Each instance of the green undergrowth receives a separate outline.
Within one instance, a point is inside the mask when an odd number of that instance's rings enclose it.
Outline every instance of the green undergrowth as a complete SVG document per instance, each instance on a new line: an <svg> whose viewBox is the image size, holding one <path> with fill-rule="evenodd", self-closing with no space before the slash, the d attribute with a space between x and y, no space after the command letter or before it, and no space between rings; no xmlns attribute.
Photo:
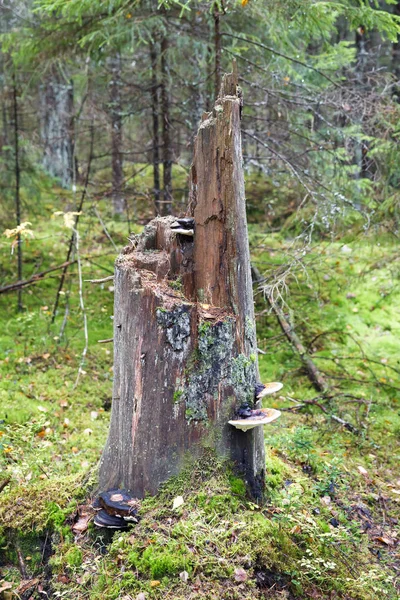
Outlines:
<svg viewBox="0 0 400 600"><path fill-rule="evenodd" d="M104 557L99 551L99 542L94 531L72 545L69 541L60 543L52 559L54 589L61 594L68 589L74 598L96 600L134 597L143 592L146 598L204 599L219 598L225 599L286 598L325 598L332 597L371 600L377 596L396 599L391 573L372 557L357 527L340 507L335 510L341 525L335 528L329 523L332 518L331 510L321 503L322 491L310 485L307 476L271 452L267 459L267 500L265 506L257 506L246 498L244 487L225 464L218 461L211 455L165 485L158 495L143 502L140 523L125 533L116 533ZM173 509L173 501L179 494L185 502L177 509Z"/></svg>

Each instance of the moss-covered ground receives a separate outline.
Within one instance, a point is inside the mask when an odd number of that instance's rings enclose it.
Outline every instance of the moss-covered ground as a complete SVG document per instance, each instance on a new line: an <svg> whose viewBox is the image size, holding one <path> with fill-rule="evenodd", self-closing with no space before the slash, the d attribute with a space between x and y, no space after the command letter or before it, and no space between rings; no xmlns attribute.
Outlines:
<svg viewBox="0 0 400 600"><path fill-rule="evenodd" d="M84 337L77 264L70 267L54 325L50 321L60 275L58 271L23 291L24 312L16 312L16 294L0 294L0 516L0 594L5 598L72 598L80 600L179 599L294 599L313 598L367 600L399 598L398 578L399 566L400 474L399 470L400 392L400 258L397 246L383 231L364 233L355 226L333 240L316 242L300 262L291 234L271 233L267 226L249 225L253 262L269 278L290 268L285 279L289 292L282 307L312 358L328 380L330 400L321 399L311 385L300 360L283 336L261 293L256 294L260 369L263 381L281 380L285 388L265 403L283 410L282 418L264 430L267 455L266 503L260 507L247 500L242 482L233 475L229 467L210 456L171 482L155 497L143 501L140 524L105 543L92 528L79 538L71 532L71 519L79 504L85 503L96 480L96 466L107 435L112 385L112 343L97 343L112 336L113 297L111 281L98 285L83 282L83 298L88 321L89 349L82 364ZM88 200L79 224L82 280L104 277L112 273L115 251L103 228L120 249L129 234L126 223L111 220L106 204L97 204L97 212ZM64 261L71 231L54 211L67 209L71 200L62 193L56 202L53 189L31 221L34 238L24 243L24 277ZM4 283L15 281L15 254L11 255L10 240L2 237L0 260ZM181 495L185 503L173 510L173 499ZM35 581L27 591L19 584L26 578ZM352 432L331 416L351 424Z"/></svg>

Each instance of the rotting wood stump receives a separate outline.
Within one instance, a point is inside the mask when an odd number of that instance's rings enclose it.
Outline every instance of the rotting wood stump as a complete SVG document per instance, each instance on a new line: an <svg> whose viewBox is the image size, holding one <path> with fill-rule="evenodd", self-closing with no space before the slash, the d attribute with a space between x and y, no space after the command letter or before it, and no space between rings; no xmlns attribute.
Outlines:
<svg viewBox="0 0 400 600"><path fill-rule="evenodd" d="M195 143L190 185L190 201L187 215L195 220L194 238L170 229L175 217L157 217L146 226L142 235L133 241L117 259L115 270L114 347L114 384L110 432L100 465L100 489L125 488L136 497L155 493L162 482L179 472L188 457L200 457L205 448L214 448L218 455L230 458L244 477L251 495L258 500L263 495L265 460L262 426L243 433L227 424L243 401L253 403L258 371L252 283L246 218L240 125L241 100L237 92L237 76L235 72L224 76L219 97L212 112L204 115Z"/></svg>

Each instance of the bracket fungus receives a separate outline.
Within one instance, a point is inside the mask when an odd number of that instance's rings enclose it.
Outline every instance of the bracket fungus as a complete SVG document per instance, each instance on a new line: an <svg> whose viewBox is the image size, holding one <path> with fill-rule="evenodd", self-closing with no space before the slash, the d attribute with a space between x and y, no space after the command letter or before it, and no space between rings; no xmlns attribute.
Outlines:
<svg viewBox="0 0 400 600"><path fill-rule="evenodd" d="M138 511L140 507L140 503L138 499L134 498L125 490L112 489L100 494L96 500L95 507L101 509L95 514L94 522L96 526L101 527L115 529L124 529L128 527L129 523L138 523L139 519L138 515Z"/></svg>
<svg viewBox="0 0 400 600"><path fill-rule="evenodd" d="M283 388L283 384L279 382L269 382L271 383L264 384L260 383L256 384L255 389L255 398L259 400L268 395L275 393L279 391Z"/></svg>
<svg viewBox="0 0 400 600"><path fill-rule="evenodd" d="M178 234L187 236L192 237L194 236L194 232L195 222L193 218L187 217L182 218L177 218L171 225L171 230Z"/></svg>
<svg viewBox="0 0 400 600"><path fill-rule="evenodd" d="M245 431L252 429L257 426L265 425L277 419L281 414L279 410L271 408L264 408L252 412L259 414L242 419L230 420L228 423L238 429Z"/></svg>
<svg viewBox="0 0 400 600"><path fill-rule="evenodd" d="M98 527L110 529L116 529L120 530L127 529L129 525L127 521L125 521L122 517L108 514L105 509L102 509L96 513L94 519L94 524Z"/></svg>
<svg viewBox="0 0 400 600"><path fill-rule="evenodd" d="M258 408L252 409L247 402L240 406L236 413L237 417L238 418L228 421L229 424L238 429L245 431L252 429L255 427L268 424L278 418L282 414L279 410L271 408ZM267 395L272 394L282 389L283 384L279 382L273 382L265 384L259 383L255 384L254 395L255 403Z"/></svg>

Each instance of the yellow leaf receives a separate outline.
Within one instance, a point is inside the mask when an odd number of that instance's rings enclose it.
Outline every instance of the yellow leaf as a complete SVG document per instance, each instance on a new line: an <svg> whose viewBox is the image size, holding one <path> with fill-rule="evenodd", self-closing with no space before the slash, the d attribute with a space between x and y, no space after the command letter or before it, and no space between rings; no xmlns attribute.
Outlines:
<svg viewBox="0 0 400 600"><path fill-rule="evenodd" d="M8 238L15 237L19 235L23 237L24 236L29 236L33 237L33 231L27 227L32 224L29 222L23 222L15 228L13 229L7 229L2 233Z"/></svg>
<svg viewBox="0 0 400 600"><path fill-rule="evenodd" d="M246 6L249 0L241 0L241 2L242 6Z"/></svg>
<svg viewBox="0 0 400 600"><path fill-rule="evenodd" d="M57 211L53 213L56 216L63 216L64 222L64 226L70 229L73 229L75 225L75 217L80 215L83 213L81 212L71 211L67 212Z"/></svg>

